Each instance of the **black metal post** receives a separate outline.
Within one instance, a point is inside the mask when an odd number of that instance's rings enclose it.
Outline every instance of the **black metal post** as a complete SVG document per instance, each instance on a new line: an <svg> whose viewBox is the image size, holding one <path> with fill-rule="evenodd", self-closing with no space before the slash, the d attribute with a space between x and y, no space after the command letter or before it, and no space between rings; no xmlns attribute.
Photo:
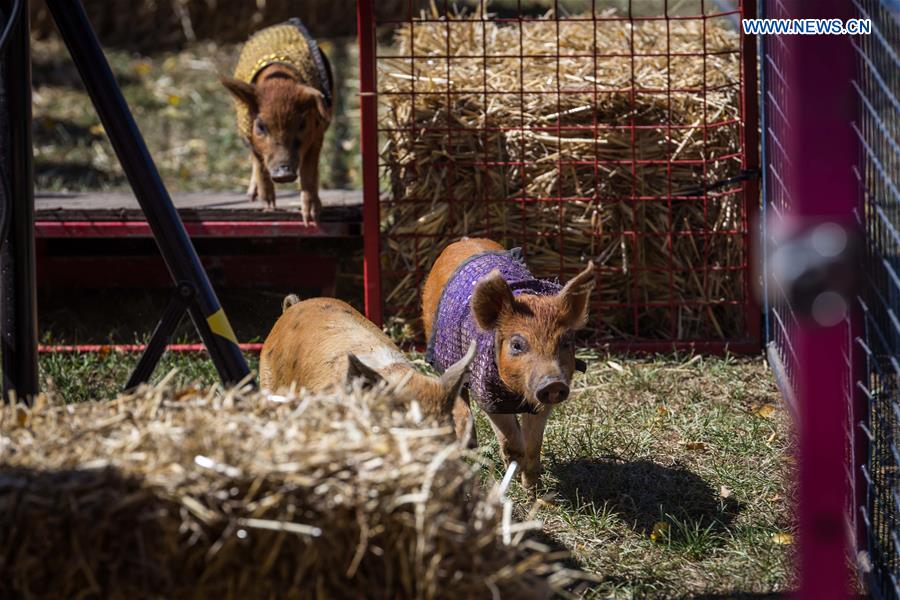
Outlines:
<svg viewBox="0 0 900 600"><path fill-rule="evenodd" d="M179 324L195 294L192 286L183 282L177 288L154 331L146 348L125 386L125 390L130 390L149 380L164 351L172 335Z"/></svg>
<svg viewBox="0 0 900 600"><path fill-rule="evenodd" d="M8 206L9 230L0 250L0 338L2 344L3 394L7 402L14 390L18 399L26 401L38 393L36 281L33 224L34 200L31 131L31 79L29 17L26 7L11 31L7 49L0 67L0 167L3 171L2 176L8 183ZM3 17L10 18L12 1L3 1Z"/></svg>
<svg viewBox="0 0 900 600"><path fill-rule="evenodd" d="M142 208L174 282L188 282L196 292L188 310L209 352L222 380L233 384L245 378L249 371L234 334L151 157L81 4L79 0L45 0L47 5L82 79L137 199Z"/></svg>

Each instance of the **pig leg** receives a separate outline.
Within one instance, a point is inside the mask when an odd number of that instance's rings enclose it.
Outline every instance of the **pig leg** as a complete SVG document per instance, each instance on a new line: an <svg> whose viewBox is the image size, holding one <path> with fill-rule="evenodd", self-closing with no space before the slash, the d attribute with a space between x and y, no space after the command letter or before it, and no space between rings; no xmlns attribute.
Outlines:
<svg viewBox="0 0 900 600"><path fill-rule="evenodd" d="M252 171L250 180L247 191L247 194L251 202L256 201L258 197L258 190L259 172L261 168L260 161L252 153L251 155Z"/></svg>
<svg viewBox="0 0 900 600"><path fill-rule="evenodd" d="M257 175L258 187L265 202L264 212L273 211L275 208L275 201L276 199L274 183L271 178L268 171L260 161Z"/></svg>
<svg viewBox="0 0 900 600"><path fill-rule="evenodd" d="M321 139L307 149L301 160L300 175L301 194L300 199L302 217L305 224L309 224L310 219L315 224L321 211L321 202L319 196L319 158L322 146Z"/></svg>
<svg viewBox="0 0 900 600"><path fill-rule="evenodd" d="M498 440L502 457L507 465L513 461L517 461L519 469L523 469L524 463L525 447L522 432L515 414L488 414L491 425Z"/></svg>
<svg viewBox="0 0 900 600"><path fill-rule="evenodd" d="M523 413L521 425L523 434L525 449L524 463L522 471L522 481L525 488L533 489L538 485L542 471L541 459L540 455L546 423L552 410L551 406L544 406L543 410L536 414Z"/></svg>

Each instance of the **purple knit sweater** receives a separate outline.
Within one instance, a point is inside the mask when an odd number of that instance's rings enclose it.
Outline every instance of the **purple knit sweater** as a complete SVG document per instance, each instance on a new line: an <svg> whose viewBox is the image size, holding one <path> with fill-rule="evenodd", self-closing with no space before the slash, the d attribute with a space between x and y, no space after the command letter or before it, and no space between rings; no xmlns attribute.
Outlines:
<svg viewBox="0 0 900 600"><path fill-rule="evenodd" d="M508 283L514 295L524 293L536 295L556 295L562 287L552 282L534 278L522 261L520 248L515 248L507 252L489 252L473 255L458 267L443 290L425 358L440 374L465 355L471 340L476 340L477 350L470 371L469 388L481 408L488 413L500 414L532 412L530 405L526 404L523 397L514 393L501 381L495 359L496 353L494 332L480 330L471 311L471 300L476 283L496 268Z"/></svg>

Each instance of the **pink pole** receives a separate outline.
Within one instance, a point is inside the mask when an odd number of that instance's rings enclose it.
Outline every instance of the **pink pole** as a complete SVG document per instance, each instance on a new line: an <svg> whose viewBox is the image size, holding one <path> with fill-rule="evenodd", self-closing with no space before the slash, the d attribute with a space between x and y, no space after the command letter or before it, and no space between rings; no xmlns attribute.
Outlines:
<svg viewBox="0 0 900 600"><path fill-rule="evenodd" d="M801 320L794 342L798 356L795 382L798 405L799 461L799 564L800 584L798 599L821 600L848 598L849 588L846 500L848 496L846 421L848 417L848 391L854 378L845 356L851 356L851 317L827 328L807 318ZM791 165L787 182L793 201L790 216L803 223L813 224L830 221L856 230L853 212L859 198L852 169L857 160L857 141L851 126L856 114L851 82L856 68L850 37L831 35L797 35L784 38L787 60L785 78L790 87L787 105L789 128L785 145ZM795 18L849 18L852 4L845 0L788 1Z"/></svg>

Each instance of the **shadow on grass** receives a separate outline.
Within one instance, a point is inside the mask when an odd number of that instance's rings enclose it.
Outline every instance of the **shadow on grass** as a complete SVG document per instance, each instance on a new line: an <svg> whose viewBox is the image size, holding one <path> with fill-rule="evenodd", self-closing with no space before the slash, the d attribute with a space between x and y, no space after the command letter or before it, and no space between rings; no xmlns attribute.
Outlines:
<svg viewBox="0 0 900 600"><path fill-rule="evenodd" d="M33 140L36 145L72 146L80 143L87 145L97 140L103 139L102 134L95 134L87 127L75 123L71 121L54 119L44 116L36 116L33 122L32 130Z"/></svg>
<svg viewBox="0 0 900 600"><path fill-rule="evenodd" d="M41 160L35 160L35 171L36 187L45 190L51 190L65 188L81 189L98 188L114 185L122 185L126 181L123 176L106 172L87 163L75 162L61 162Z"/></svg>
<svg viewBox="0 0 900 600"><path fill-rule="evenodd" d="M553 536L542 529L537 529L529 532L524 538L547 547L550 553L558 553L567 555L558 561L567 568L578 570L583 569L584 565L573 555L571 549Z"/></svg>
<svg viewBox="0 0 900 600"><path fill-rule="evenodd" d="M63 47L59 46L60 51L52 54L42 53L32 57L32 83L35 88L46 86L69 88L76 90L84 90L84 85L75 66L70 57ZM137 84L140 80L130 73L116 70L115 75L120 87Z"/></svg>
<svg viewBox="0 0 900 600"><path fill-rule="evenodd" d="M593 503L595 507L607 506L627 524L643 534L649 535L659 521L666 521L670 526L670 539L675 542L691 537L692 529L708 535L722 533L742 509L742 505L732 498L723 498L704 480L683 466L668 467L646 460L623 462L605 459L580 458L554 465L551 470L559 480L558 494L576 507Z"/></svg>

